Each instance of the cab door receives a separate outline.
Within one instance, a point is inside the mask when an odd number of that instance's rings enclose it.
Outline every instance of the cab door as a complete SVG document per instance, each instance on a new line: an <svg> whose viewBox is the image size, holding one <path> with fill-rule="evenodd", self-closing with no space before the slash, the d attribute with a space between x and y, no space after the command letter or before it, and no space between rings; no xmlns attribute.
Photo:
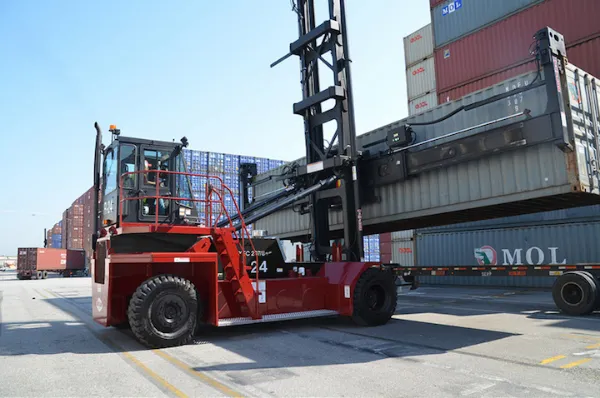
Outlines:
<svg viewBox="0 0 600 398"><path fill-rule="evenodd" d="M164 220L172 214L172 201L166 197L173 196L172 188L174 175L162 172L172 170L170 155L173 148L160 148L141 145L140 170L144 172L139 175L140 196L157 196L157 186L158 188L158 196L162 197L157 201L153 198L141 199L139 206L139 216L141 221L151 221L156 220L156 214L158 210L159 220Z"/></svg>

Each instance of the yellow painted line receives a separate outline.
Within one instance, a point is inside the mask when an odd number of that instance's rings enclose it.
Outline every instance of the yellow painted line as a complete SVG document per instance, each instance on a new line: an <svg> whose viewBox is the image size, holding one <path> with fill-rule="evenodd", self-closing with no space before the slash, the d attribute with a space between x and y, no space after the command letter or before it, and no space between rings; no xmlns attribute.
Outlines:
<svg viewBox="0 0 600 398"><path fill-rule="evenodd" d="M591 336L587 335L569 334L567 334L562 336L571 339L578 340L582 340L588 342L600 342L600 337Z"/></svg>
<svg viewBox="0 0 600 398"><path fill-rule="evenodd" d="M595 344L587 346L586 349L593 349L600 348L600 343L596 344Z"/></svg>
<svg viewBox="0 0 600 398"><path fill-rule="evenodd" d="M539 363L543 365L562 359L567 357L564 355L559 355L557 356L551 357L543 360Z"/></svg>
<svg viewBox="0 0 600 398"><path fill-rule="evenodd" d="M156 381L164 387L179 397L186 397L188 396L169 383L149 368L141 362L128 352L121 353L129 360L145 372Z"/></svg>
<svg viewBox="0 0 600 398"><path fill-rule="evenodd" d="M583 359L578 361L572 362L568 364L561 366L561 368L566 369L575 367L588 362L592 360L591 358L585 358Z"/></svg>
<svg viewBox="0 0 600 398"><path fill-rule="evenodd" d="M120 354L132 363L148 374L153 379L165 388L173 393L177 396L183 398L187 398L188 396L168 382L149 368L127 351L123 351L121 347L118 346L113 342L103 336L100 336L91 329L86 323L85 327L101 341L112 349L118 354ZM49 297L37 289L32 289L45 299L49 299ZM46 292L56 297L60 297L53 292L46 290Z"/></svg>
<svg viewBox="0 0 600 398"><path fill-rule="evenodd" d="M193 369L183 362L161 350L155 349L153 352L164 359L192 376L197 378L226 395L232 397L243 397L243 395L236 391L230 388L216 380L201 372L197 371Z"/></svg>

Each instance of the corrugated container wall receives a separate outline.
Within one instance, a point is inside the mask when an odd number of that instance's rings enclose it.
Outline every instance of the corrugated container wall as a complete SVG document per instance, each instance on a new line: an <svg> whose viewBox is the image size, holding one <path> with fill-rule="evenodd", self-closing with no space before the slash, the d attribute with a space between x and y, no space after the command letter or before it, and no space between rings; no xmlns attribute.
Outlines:
<svg viewBox="0 0 600 398"><path fill-rule="evenodd" d="M394 240L391 242L392 250L392 263L401 265L409 267L414 266L415 261L414 240Z"/></svg>
<svg viewBox="0 0 600 398"><path fill-rule="evenodd" d="M596 36L591 39L574 46L567 48L567 55L569 59L569 62L581 68L595 77L600 77L600 32ZM600 26L597 30L600 30Z"/></svg>
<svg viewBox="0 0 600 398"><path fill-rule="evenodd" d="M432 92L416 98L409 101L408 107L410 116L422 113L434 108L438 105L438 96L436 91L432 91Z"/></svg>
<svg viewBox="0 0 600 398"><path fill-rule="evenodd" d="M508 16L534 4L543 1L541 0L463 0L459 2L460 7L456 7L451 11L449 4L458 2L454 1L444 1L431 10L431 17L433 22L435 37L435 48L439 47L485 27L492 23Z"/></svg>
<svg viewBox="0 0 600 398"><path fill-rule="evenodd" d="M416 234L416 250L417 266L466 266L489 265L525 265L530 266L555 264L600 263L600 247L597 243L597 238L600 234L600 222L569 223L550 225L526 226L515 228L484 229L459 232ZM549 277L459 277L446 276L420 278L422 283L475 285L520 286L551 286L555 278Z"/></svg>
<svg viewBox="0 0 600 398"><path fill-rule="evenodd" d="M490 75L462 86L443 92L438 93L438 102L439 104L460 99L464 96L498 83L504 80L516 77L536 70L536 61L531 61L513 68L507 69L495 74ZM600 53L600 33L598 33L598 37L567 47L567 54L569 62L585 70L594 76L600 76L600 57L596 56ZM531 83L525 80L525 84Z"/></svg>
<svg viewBox="0 0 600 398"><path fill-rule="evenodd" d="M409 101L428 93L436 90L436 78L434 62L434 58L430 57L406 69L407 89L408 97Z"/></svg>
<svg viewBox="0 0 600 398"><path fill-rule="evenodd" d="M435 50L436 80L437 90L440 94L449 90L529 61L533 59L529 52L533 42L533 35L541 28L549 26L564 35L567 46L573 45L577 42L591 37L600 31L598 20L600 13L600 0L546 0L481 30Z"/></svg>
<svg viewBox="0 0 600 398"><path fill-rule="evenodd" d="M418 62L420 62L433 55L434 47L432 25L429 24L404 38L405 67L407 68Z"/></svg>
<svg viewBox="0 0 600 398"><path fill-rule="evenodd" d="M535 213L503 218L447 225L420 229L415 232L418 234L423 234L443 232L466 231L481 229L500 228L541 225L560 224L575 222L591 222L596 221L600 222L600 205L585 206L559 210Z"/></svg>
<svg viewBox="0 0 600 398"><path fill-rule="evenodd" d="M392 224L395 229L407 229L422 225L420 220L431 215L430 220L458 208L478 208L505 203L510 203L556 195L571 195L573 184L582 184L592 193L592 185L588 185L588 171L590 166L585 158L593 153L585 145L581 145L576 131L572 131L577 141L578 155L571 152L563 152L553 141L530 146L468 162L429 171L409 180L375 188L373 193L380 198L380 203L363 205L363 222L365 233L384 232L381 227ZM419 126L414 123L436 120L467 104L486 99L524 85L523 79L532 80L535 76L531 74L517 79L511 79L453 102L441 105L423 114L393 123L357 137L357 147L385 139L388 131L408 123L412 124L418 142L494 120L496 128L514 123L510 120L498 121L506 116L528 109L532 118L547 113L548 100L546 87L542 86L520 93L515 104L513 97L481 106L476 112L461 112L450 118L430 126ZM309 226L309 217L287 208L256 222L256 227L275 235L291 237L307 233ZM256 187L257 194L265 194L281 187L277 182L267 182ZM329 217L332 230L342 226L342 214L332 212ZM385 143L369 148L374 151L385 150ZM580 112L574 108L573 119L580 119ZM598 184L593 182L593 192L597 192ZM474 129L469 134L477 134L482 129ZM590 203L599 198L589 195ZM305 159L298 159L300 165ZM582 158L580 151L586 154ZM278 169L273 174L282 172Z"/></svg>

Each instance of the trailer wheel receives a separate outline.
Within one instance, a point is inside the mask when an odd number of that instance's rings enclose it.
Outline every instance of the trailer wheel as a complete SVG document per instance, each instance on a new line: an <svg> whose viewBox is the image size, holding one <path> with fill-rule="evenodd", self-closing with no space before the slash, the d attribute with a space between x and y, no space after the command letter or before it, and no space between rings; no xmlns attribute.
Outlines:
<svg viewBox="0 0 600 398"><path fill-rule="evenodd" d="M597 310L600 309L600 279L596 278L594 275L589 272L585 271L577 271L588 276L594 283L596 287L596 299L595 303L594 308L593 310Z"/></svg>
<svg viewBox="0 0 600 398"><path fill-rule="evenodd" d="M48 275L48 272L44 270L43 272L42 270L42 279L47 279Z"/></svg>
<svg viewBox="0 0 600 398"><path fill-rule="evenodd" d="M42 271L37 271L36 275L36 279L42 279Z"/></svg>
<svg viewBox="0 0 600 398"><path fill-rule="evenodd" d="M187 344L191 339L196 326L198 302L195 287L189 280L170 275L162 275L149 279L139 286L129 302L128 315L129 322L132 332L141 343L152 348L160 348Z"/></svg>
<svg viewBox="0 0 600 398"><path fill-rule="evenodd" d="M353 299L353 314L352 318L355 323L365 326L375 326L387 323L394 313L396 308L397 300L397 294L395 282L395 277L392 273L376 268L367 268L359 278L355 287Z"/></svg>
<svg viewBox="0 0 600 398"><path fill-rule="evenodd" d="M598 291L596 282L588 273L576 271L566 273L559 277L555 282L552 291L553 298L556 305L561 311L569 315L586 315L592 312L595 308L598 301Z"/></svg>

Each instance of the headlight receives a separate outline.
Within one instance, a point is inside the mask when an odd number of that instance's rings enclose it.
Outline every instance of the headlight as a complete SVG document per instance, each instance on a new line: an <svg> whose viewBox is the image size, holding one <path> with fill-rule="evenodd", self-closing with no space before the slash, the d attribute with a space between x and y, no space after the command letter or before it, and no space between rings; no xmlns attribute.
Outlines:
<svg viewBox="0 0 600 398"><path fill-rule="evenodd" d="M190 208L180 207L179 208L179 216L183 218L183 217L190 216L192 212Z"/></svg>

